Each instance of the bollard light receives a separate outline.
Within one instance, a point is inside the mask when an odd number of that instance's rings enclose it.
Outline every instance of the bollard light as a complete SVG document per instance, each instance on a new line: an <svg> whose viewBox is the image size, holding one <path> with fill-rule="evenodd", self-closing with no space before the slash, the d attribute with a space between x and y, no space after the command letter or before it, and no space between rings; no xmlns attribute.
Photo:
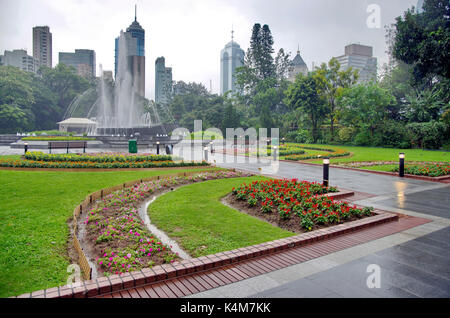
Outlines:
<svg viewBox="0 0 450 318"><path fill-rule="evenodd" d="M26 141L24 144L24 154L26 154L28 150L28 144Z"/></svg>
<svg viewBox="0 0 450 318"><path fill-rule="evenodd" d="M330 161L328 157L324 157L323 160L323 185L327 187L329 186L329 167Z"/></svg>
<svg viewBox="0 0 450 318"><path fill-rule="evenodd" d="M404 177L404 163L405 155L404 153L400 153L399 156L399 177Z"/></svg>
<svg viewBox="0 0 450 318"><path fill-rule="evenodd" d="M211 139L210 144L211 151L210 149L212 155L214 152L213 146L213 142Z"/></svg>
<svg viewBox="0 0 450 318"><path fill-rule="evenodd" d="M274 146L273 149L273 160L276 161L277 159L277 146Z"/></svg>
<svg viewBox="0 0 450 318"><path fill-rule="evenodd" d="M160 142L158 141L156 142L157 148L157 155L159 155L160 149Z"/></svg>
<svg viewBox="0 0 450 318"><path fill-rule="evenodd" d="M208 159L208 148L206 145L204 148L204 154L205 160L207 163Z"/></svg>

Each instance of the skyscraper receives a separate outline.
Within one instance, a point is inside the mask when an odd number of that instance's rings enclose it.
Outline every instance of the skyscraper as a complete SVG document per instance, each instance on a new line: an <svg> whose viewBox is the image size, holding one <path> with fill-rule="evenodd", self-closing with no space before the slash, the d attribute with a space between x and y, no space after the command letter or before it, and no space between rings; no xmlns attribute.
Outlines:
<svg viewBox="0 0 450 318"><path fill-rule="evenodd" d="M52 67L52 35L48 26L37 26L33 28L33 57L38 60L39 66L43 66Z"/></svg>
<svg viewBox="0 0 450 318"><path fill-rule="evenodd" d="M290 81L294 82L297 75L297 74L301 73L306 76L308 73L308 68L306 64L302 58L300 54L300 50L298 48L297 53L297 54L291 62L291 64L289 68L288 79Z"/></svg>
<svg viewBox="0 0 450 318"><path fill-rule="evenodd" d="M232 31L232 39L225 47L221 52L221 58L220 81L220 94L222 95L229 91L233 93L237 92L235 73L236 68L242 66L244 62L244 58L245 54L238 44L233 40L233 35L234 31Z"/></svg>
<svg viewBox="0 0 450 318"><path fill-rule="evenodd" d="M172 68L165 67L165 57L158 57L155 62L155 103L162 103L166 104L169 100L172 92Z"/></svg>
<svg viewBox="0 0 450 318"><path fill-rule="evenodd" d="M347 69L350 67L359 71L359 77L358 81L359 83L373 80L377 78L377 58L372 56L373 54L373 47L357 44L350 44L345 47L345 55L340 56L336 58L341 65L341 69Z"/></svg>
<svg viewBox="0 0 450 318"><path fill-rule="evenodd" d="M74 53L59 52L59 62L67 65L72 66L77 70L78 75L88 78L89 77L96 77L96 56L94 50L80 49L76 49Z"/></svg>
<svg viewBox="0 0 450 318"><path fill-rule="evenodd" d="M137 21L136 12L135 10L135 19L132 23L126 30L126 32L121 31L120 36L115 39L115 76L117 79L117 74L120 69L120 57L122 56L127 65L126 70L131 73L133 81L133 85L139 94L144 97L145 95L145 31ZM122 50L125 52L120 52Z"/></svg>

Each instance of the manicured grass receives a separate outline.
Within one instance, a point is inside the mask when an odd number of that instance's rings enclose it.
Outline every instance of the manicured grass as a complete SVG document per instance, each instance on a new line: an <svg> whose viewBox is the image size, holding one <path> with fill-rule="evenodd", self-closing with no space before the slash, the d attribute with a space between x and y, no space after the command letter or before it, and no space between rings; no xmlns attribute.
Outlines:
<svg viewBox="0 0 450 318"><path fill-rule="evenodd" d="M343 146L321 145L312 145L320 147L334 149L338 148L347 150L353 154L347 157L331 158L330 160L331 164L341 162L350 162L373 161L398 161L398 156L400 152L405 153L405 160L427 162L425 161L440 162L450 162L450 151L437 151L417 149L404 149L388 148L366 147ZM321 159L317 160L309 160L309 162L322 163ZM304 146L312 146L306 144Z"/></svg>
<svg viewBox="0 0 450 318"><path fill-rule="evenodd" d="M256 177L243 178L216 180L198 183L181 187L172 192L162 195L151 204L148 211L151 221L159 228L163 230L171 237L177 240L181 247L193 257L197 257L247 246L291 236L296 234L284 230L246 214L223 205L219 200L236 187L244 182L249 183L255 180L264 180L268 178Z"/></svg>
<svg viewBox="0 0 450 318"><path fill-rule="evenodd" d="M6 297L60 285L65 284L68 277L67 268L70 262L67 252L69 229L67 220L72 217L72 211L88 194L103 188L113 186L128 181L156 175L163 175L196 170L206 170L203 168L181 170L180 169L147 171L68 172L64 171L22 171L0 170L0 274L0 297Z"/></svg>

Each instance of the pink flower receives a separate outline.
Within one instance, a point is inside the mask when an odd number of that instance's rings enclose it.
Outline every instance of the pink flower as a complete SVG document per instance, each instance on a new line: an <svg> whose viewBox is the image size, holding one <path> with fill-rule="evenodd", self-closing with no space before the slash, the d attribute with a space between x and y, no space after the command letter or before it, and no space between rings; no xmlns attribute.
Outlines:
<svg viewBox="0 0 450 318"><path fill-rule="evenodd" d="M127 255L128 258L131 258L131 254L129 252Z"/></svg>

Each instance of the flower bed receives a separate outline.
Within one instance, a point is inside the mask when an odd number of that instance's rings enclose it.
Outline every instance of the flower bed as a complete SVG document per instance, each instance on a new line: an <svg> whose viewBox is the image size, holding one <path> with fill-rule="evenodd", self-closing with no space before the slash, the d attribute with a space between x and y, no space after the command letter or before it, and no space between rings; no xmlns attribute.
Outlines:
<svg viewBox="0 0 450 318"><path fill-rule="evenodd" d="M70 154L49 154L41 152L36 151L34 152L27 152L24 157L29 160L42 161L65 161L80 162L84 161L89 162L98 162L102 163L107 162L136 162L159 161L171 161L173 156L167 155L141 154L113 153Z"/></svg>
<svg viewBox="0 0 450 318"><path fill-rule="evenodd" d="M324 196L322 194L338 191L334 188L327 188L320 184L303 181L299 182L295 179L291 180L272 180L256 182L249 184L244 184L237 188L233 188L231 197L228 201L231 205L236 206L240 209L244 209L251 214L264 218L269 221L274 223L283 228L294 232L309 231L322 227L353 220L366 216L373 216L373 208L368 207L360 209L355 206L351 206L346 202L334 201L332 197Z"/></svg>
<svg viewBox="0 0 450 318"><path fill-rule="evenodd" d="M123 273L138 270L142 268L172 262L178 258L178 254L172 252L169 246L165 245L147 229L137 210L140 204L151 195L157 194L176 186L201 181L248 176L248 174L229 171L218 171L198 174L192 176L182 177L169 177L149 182L142 183L126 189L117 191L107 196L95 204L87 213L87 217L82 221L86 227L86 234L85 241L90 243L89 249L93 252L97 266L100 272L106 275Z"/></svg>
<svg viewBox="0 0 450 318"><path fill-rule="evenodd" d="M206 161L198 162L185 162L181 160L173 161L171 156L163 155L153 155L149 154L139 155L117 154L49 154L38 152L27 152L23 159L0 159L0 167L31 168L90 168L94 169L98 168L103 169L132 168L153 168L176 167L199 166L207 166L210 164Z"/></svg>
<svg viewBox="0 0 450 318"><path fill-rule="evenodd" d="M328 152L321 155L319 156L333 158L339 157L342 157L350 155L350 152L347 151L343 149L329 149L314 147L304 146L300 146L305 149L307 149ZM318 155L305 154L303 155L291 154L293 155L287 155L283 158L286 160L300 161L301 160L316 159L319 157Z"/></svg>
<svg viewBox="0 0 450 318"><path fill-rule="evenodd" d="M424 165L405 165L405 171L404 169L405 174L417 175L424 176L436 177L449 175L450 169L450 165L448 164L428 164ZM391 171L396 172L400 171L398 166L397 166Z"/></svg>
<svg viewBox="0 0 450 318"><path fill-rule="evenodd" d="M95 140L95 138L82 137L72 136L44 136L40 135L42 136L35 136L25 137L21 139L24 141L84 141Z"/></svg>

